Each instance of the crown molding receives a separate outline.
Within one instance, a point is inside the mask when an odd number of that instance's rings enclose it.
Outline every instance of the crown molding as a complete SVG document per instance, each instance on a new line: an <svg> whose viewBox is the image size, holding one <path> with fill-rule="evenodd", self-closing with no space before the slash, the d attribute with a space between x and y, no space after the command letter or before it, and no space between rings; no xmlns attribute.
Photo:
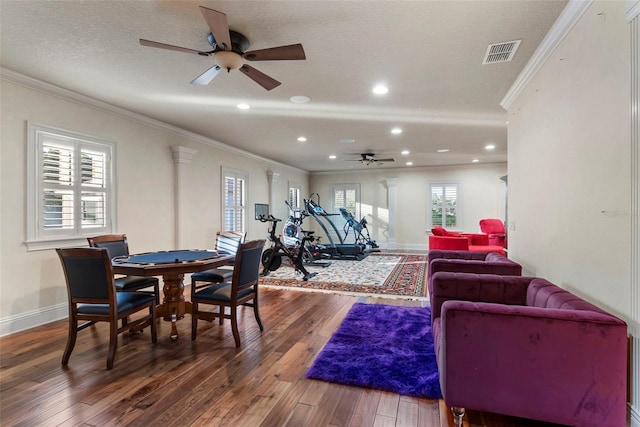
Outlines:
<svg viewBox="0 0 640 427"><path fill-rule="evenodd" d="M593 0L570 0L536 50L515 81L505 95L500 104L507 111L511 105L526 87L530 81L560 43L572 29L593 2Z"/></svg>
<svg viewBox="0 0 640 427"><path fill-rule="evenodd" d="M310 172L282 163L278 162L226 144L221 142L143 115L69 90L22 74L0 66L0 80L4 80L27 88L35 90L73 102L89 107L120 116L139 123L165 131L171 132L198 142L204 144L239 155L276 166L291 169L299 172L308 174Z"/></svg>

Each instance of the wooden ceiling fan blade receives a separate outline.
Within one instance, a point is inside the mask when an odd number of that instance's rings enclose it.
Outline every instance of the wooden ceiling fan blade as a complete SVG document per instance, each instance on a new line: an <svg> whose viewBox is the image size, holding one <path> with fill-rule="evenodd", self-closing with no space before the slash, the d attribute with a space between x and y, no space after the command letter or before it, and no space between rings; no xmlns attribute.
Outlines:
<svg viewBox="0 0 640 427"><path fill-rule="evenodd" d="M271 90L281 84L280 82L274 79L252 67L245 64L240 67L240 71L246 75L267 90Z"/></svg>
<svg viewBox="0 0 640 427"><path fill-rule="evenodd" d="M210 68L203 73L191 82L192 84L201 85L207 85L215 78L222 68L218 65L214 65L214 66Z"/></svg>
<svg viewBox="0 0 640 427"><path fill-rule="evenodd" d="M143 39L139 39L140 44L144 46L159 48L177 51L202 55L208 56L210 52L204 52L188 48L161 43L153 41Z"/></svg>
<svg viewBox="0 0 640 427"><path fill-rule="evenodd" d="M232 46L228 23L226 14L215 10L200 6L200 9L209 27L217 45L222 49L227 51L232 50Z"/></svg>
<svg viewBox="0 0 640 427"><path fill-rule="evenodd" d="M302 60L306 59L304 50L301 44L294 44L292 45L282 46L245 52L243 56L246 60L253 61L284 60Z"/></svg>
<svg viewBox="0 0 640 427"><path fill-rule="evenodd" d="M374 161L379 162L392 162L396 161L392 158L380 159L375 158L377 159L373 159Z"/></svg>

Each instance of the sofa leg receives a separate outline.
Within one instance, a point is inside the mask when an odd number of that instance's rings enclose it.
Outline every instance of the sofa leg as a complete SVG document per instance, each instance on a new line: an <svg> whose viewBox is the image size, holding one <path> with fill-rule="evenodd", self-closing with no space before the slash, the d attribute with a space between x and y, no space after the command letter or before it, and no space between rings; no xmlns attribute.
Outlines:
<svg viewBox="0 0 640 427"><path fill-rule="evenodd" d="M454 419L454 423L456 427L462 427L463 423L463 417L465 413L465 409L461 407L451 407Z"/></svg>

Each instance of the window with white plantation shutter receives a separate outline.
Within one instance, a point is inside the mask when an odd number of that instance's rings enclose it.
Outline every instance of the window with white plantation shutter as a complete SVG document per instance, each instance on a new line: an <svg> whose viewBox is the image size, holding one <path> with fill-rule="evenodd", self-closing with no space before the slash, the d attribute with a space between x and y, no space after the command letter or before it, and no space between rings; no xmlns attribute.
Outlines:
<svg viewBox="0 0 640 427"><path fill-rule="evenodd" d="M332 196L330 213L338 214L340 213L339 208L345 208L352 214L354 218L360 218L360 201L359 196L360 188L360 184L333 184L331 187ZM339 229L343 228L346 221L341 215L331 216L331 221L333 221Z"/></svg>
<svg viewBox="0 0 640 427"><path fill-rule="evenodd" d="M29 218L27 245L30 250L75 245L81 242L86 243L86 236L109 233L114 230L115 197L113 171L114 143L67 131L39 125L29 125L29 195L28 212Z"/></svg>
<svg viewBox="0 0 640 427"><path fill-rule="evenodd" d="M224 200L223 207L223 229L226 231L234 231L245 232L246 196L246 183L247 177L244 173L227 169L223 169L223 196Z"/></svg>
<svg viewBox="0 0 640 427"><path fill-rule="evenodd" d="M439 183L435 184L430 184L430 207L431 217L430 219L431 227L440 226L446 228L462 228L459 219L459 208L458 203L459 187L458 183Z"/></svg>
<svg viewBox="0 0 640 427"><path fill-rule="evenodd" d="M301 190L300 188L300 184L293 182L289 182L288 187L289 188L288 195L288 201L290 205L293 209L300 209L301 205L300 200L301 202L300 194Z"/></svg>

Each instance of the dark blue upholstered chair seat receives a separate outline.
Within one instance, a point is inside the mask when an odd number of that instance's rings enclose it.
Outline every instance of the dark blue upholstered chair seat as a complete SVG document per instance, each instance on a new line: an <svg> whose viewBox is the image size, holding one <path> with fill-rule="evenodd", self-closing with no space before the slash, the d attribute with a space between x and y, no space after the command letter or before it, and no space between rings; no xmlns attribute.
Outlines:
<svg viewBox="0 0 640 427"><path fill-rule="evenodd" d="M121 314L131 310L142 305L146 304L151 301L155 301L154 295L134 292L117 292L116 295L117 309L116 313ZM77 313L80 314L109 315L110 309L110 304L83 304L78 306Z"/></svg>
<svg viewBox="0 0 640 427"><path fill-rule="evenodd" d="M115 282L116 290L119 292L129 292L149 287L153 287L158 286L159 282L158 278L154 277L134 276L124 276L122 277L116 277Z"/></svg>
<svg viewBox="0 0 640 427"><path fill-rule="evenodd" d="M213 269L195 273L191 275L192 281L217 283L220 282L225 282L231 280L233 273L233 269L217 268L218 269Z"/></svg>
<svg viewBox="0 0 640 427"><path fill-rule="evenodd" d="M232 289L231 283L221 283L216 285L203 289L195 293L197 299L201 300L205 300L213 302L220 301L230 302ZM237 295L238 299L240 299L254 292L253 289L249 288L247 289L239 290Z"/></svg>

